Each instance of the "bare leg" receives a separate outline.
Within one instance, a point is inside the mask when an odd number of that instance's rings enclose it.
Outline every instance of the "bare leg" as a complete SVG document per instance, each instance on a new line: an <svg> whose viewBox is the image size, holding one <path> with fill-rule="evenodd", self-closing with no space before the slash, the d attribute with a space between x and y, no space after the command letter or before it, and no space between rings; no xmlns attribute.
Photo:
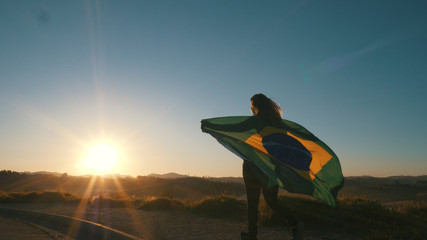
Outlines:
<svg viewBox="0 0 427 240"><path fill-rule="evenodd" d="M248 236L251 238L256 239L257 232L258 212L259 199L261 191L261 185L249 165L245 164L243 166L243 176L245 184L246 192L247 196L248 212L248 231L249 229Z"/></svg>

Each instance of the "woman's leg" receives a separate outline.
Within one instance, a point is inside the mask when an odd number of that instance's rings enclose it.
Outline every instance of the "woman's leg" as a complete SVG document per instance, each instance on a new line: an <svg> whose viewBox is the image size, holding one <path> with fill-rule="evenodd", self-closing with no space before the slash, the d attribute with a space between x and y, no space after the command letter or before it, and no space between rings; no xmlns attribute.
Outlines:
<svg viewBox="0 0 427 240"><path fill-rule="evenodd" d="M298 221L298 220L290 210L285 206L278 201L278 187L269 188L263 187L262 189L264 198L266 202L272 210L278 213L288 221L289 226L293 227L297 225Z"/></svg>
<svg viewBox="0 0 427 240"><path fill-rule="evenodd" d="M257 234L258 211L259 200L261 189L261 185L249 165L244 163L243 166L243 176L245 184L246 192L247 196L248 212L248 236L255 239Z"/></svg>

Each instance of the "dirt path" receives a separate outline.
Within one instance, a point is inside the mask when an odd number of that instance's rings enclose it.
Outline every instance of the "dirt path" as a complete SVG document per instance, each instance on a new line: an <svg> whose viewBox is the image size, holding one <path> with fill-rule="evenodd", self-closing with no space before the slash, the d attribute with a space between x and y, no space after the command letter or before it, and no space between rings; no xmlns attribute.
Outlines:
<svg viewBox="0 0 427 240"><path fill-rule="evenodd" d="M52 239L60 240L58 239L65 240L71 240L71 239L62 234L61 234L50 229L43 228L43 227L13 219L9 218L0 217L0 240L25 240L29 239L34 240L54 240Z"/></svg>
<svg viewBox="0 0 427 240"><path fill-rule="evenodd" d="M17 204L8 206L11 207L28 209L76 217L95 222L105 225L147 240L168 239L190 239L188 240L210 239L235 240L240 239L240 232L246 230L246 223L245 219L239 220L216 219L188 213L184 212L158 211L145 211L126 208L89 208L83 211L78 211L76 205L45 205L27 204L15 205ZM259 232L258 239L262 240L291 239L290 231L288 228L274 227L260 227ZM341 234L324 232L317 230L307 229L305 233L305 239L310 240L318 239L326 240L330 239L355 240L360 238Z"/></svg>

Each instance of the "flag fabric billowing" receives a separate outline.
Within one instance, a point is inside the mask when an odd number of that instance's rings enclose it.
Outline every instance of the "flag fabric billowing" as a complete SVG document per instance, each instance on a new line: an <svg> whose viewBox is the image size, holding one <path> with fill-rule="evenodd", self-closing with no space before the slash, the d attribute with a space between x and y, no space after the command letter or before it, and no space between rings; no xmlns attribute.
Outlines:
<svg viewBox="0 0 427 240"><path fill-rule="evenodd" d="M335 206L337 193L343 184L343 177L338 157L335 154L329 147L310 132L299 124L286 120L282 120L280 128L276 127L268 126L255 116L235 116L233 117L225 117L206 119L202 120L202 131L211 135L215 138L225 147L243 159L257 166L263 175L260 179L265 179L264 184L268 187L279 186L290 192L310 195L320 200L333 207Z"/></svg>

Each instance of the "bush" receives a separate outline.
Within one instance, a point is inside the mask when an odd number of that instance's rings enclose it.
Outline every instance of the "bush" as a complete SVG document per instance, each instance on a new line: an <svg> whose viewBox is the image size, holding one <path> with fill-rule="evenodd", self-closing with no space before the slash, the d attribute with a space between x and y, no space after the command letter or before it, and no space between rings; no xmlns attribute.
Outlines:
<svg viewBox="0 0 427 240"><path fill-rule="evenodd" d="M138 200L139 204L138 209L149 210L180 210L184 209L185 205L183 201L171 198L163 197L158 197L160 198L155 198L151 200L142 201Z"/></svg>
<svg viewBox="0 0 427 240"><path fill-rule="evenodd" d="M398 211L412 216L417 219L422 221L427 222L427 201L423 200L424 201L419 201L409 205L403 206L398 209Z"/></svg>
<svg viewBox="0 0 427 240"><path fill-rule="evenodd" d="M193 203L191 207L193 212L213 217L237 218L241 218L246 215L247 208L246 201L238 199L232 196L220 195L221 196L209 197L205 198L197 202Z"/></svg>
<svg viewBox="0 0 427 240"><path fill-rule="evenodd" d="M0 203L8 203L12 202L12 198L10 197L8 193L1 191L0 192Z"/></svg>
<svg viewBox="0 0 427 240"><path fill-rule="evenodd" d="M50 191L45 191L41 192L37 191L35 192L18 192L6 193L2 192L0 195L0 202L3 203L65 203L71 203L71 202L75 203L80 201L80 198L75 195L68 193L64 192Z"/></svg>

